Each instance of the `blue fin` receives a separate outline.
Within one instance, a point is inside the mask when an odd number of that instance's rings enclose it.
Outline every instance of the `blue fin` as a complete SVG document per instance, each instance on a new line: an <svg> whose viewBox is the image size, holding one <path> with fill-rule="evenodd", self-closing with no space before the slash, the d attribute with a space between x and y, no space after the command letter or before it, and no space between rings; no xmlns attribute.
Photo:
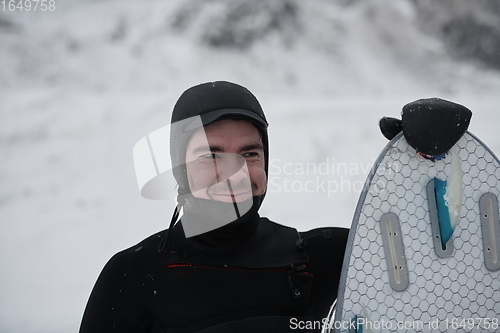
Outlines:
<svg viewBox="0 0 500 333"><path fill-rule="evenodd" d="M443 250L447 249L446 248L446 244L452 236L454 230L451 224L450 215L448 207L445 200L447 182L441 180L437 178L434 178L435 191L438 214L439 224L441 237L441 241Z"/></svg>
<svg viewBox="0 0 500 333"><path fill-rule="evenodd" d="M360 316L356 315L354 317L350 319L349 327L348 332L351 333L362 333L363 331L362 326L359 322L359 318L361 318Z"/></svg>

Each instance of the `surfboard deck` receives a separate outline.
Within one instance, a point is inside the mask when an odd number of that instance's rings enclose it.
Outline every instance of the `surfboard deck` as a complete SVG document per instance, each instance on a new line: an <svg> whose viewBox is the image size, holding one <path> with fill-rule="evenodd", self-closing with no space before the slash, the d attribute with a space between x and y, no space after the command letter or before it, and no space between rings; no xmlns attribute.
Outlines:
<svg viewBox="0 0 500 333"><path fill-rule="evenodd" d="M448 154L443 160L432 161L419 156L407 142L402 132L395 136L383 150L372 168L358 202L350 232L343 265L334 320L327 325L326 332L500 332L500 231L498 203L500 196L500 162L490 149L471 133L467 131L453 147L457 153L463 174L463 193L459 221L451 239L444 247L439 240L439 229L436 225L437 216L433 184L433 178L447 179L451 171L451 159Z"/></svg>

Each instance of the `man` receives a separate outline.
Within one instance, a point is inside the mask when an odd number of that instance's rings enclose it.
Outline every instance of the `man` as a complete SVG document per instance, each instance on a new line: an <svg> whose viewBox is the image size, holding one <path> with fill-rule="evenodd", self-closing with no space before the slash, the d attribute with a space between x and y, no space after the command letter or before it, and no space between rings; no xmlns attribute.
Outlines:
<svg viewBox="0 0 500 333"><path fill-rule="evenodd" d="M280 225L258 215L258 211L266 192L269 159L267 121L259 103L253 94L244 87L228 82L213 82L192 87L182 94L173 110L170 140L170 151L174 175L178 185L178 202L169 229L155 234L136 245L115 255L104 268L92 292L81 324L80 333L117 332L279 332L296 331L297 323L311 323L326 318L331 305L335 299L347 236L347 228L322 228L300 233L294 229ZM176 224L181 207L183 212L180 222Z"/></svg>

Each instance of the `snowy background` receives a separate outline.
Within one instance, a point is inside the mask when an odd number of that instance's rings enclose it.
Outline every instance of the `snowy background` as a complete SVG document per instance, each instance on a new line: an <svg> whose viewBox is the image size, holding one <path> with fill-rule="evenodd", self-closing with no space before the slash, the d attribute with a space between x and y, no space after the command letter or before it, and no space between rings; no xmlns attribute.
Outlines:
<svg viewBox="0 0 500 333"><path fill-rule="evenodd" d="M319 226L349 226L366 173L386 142L376 124L383 115L398 117L403 105L420 98L439 97L461 103L474 111L470 129L500 155L499 119L500 105L500 3L495 0L397 0L306 0L241 1L233 0L157 0L139 1L55 0L55 11L11 11L0 8L0 333L76 333L92 286L105 263L113 254L136 243L155 232L166 228L173 210L173 201L150 201L139 196L131 150L140 138L168 123L175 100L187 87L212 80L229 80L246 86L259 98L270 123L271 162L270 187L260 215L304 231ZM329 163L328 175L300 171L303 166ZM320 186L306 189L305 183L331 182L329 193Z"/></svg>

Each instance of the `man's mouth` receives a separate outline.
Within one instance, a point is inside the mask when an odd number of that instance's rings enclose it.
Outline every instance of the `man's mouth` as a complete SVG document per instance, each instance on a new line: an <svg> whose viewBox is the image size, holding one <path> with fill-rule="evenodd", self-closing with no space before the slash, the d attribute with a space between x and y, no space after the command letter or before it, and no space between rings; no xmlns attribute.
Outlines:
<svg viewBox="0 0 500 333"><path fill-rule="evenodd" d="M217 201L228 202L240 202L245 201L251 198L252 194L251 191L238 191L234 192L216 193L211 193L211 197L215 200Z"/></svg>

